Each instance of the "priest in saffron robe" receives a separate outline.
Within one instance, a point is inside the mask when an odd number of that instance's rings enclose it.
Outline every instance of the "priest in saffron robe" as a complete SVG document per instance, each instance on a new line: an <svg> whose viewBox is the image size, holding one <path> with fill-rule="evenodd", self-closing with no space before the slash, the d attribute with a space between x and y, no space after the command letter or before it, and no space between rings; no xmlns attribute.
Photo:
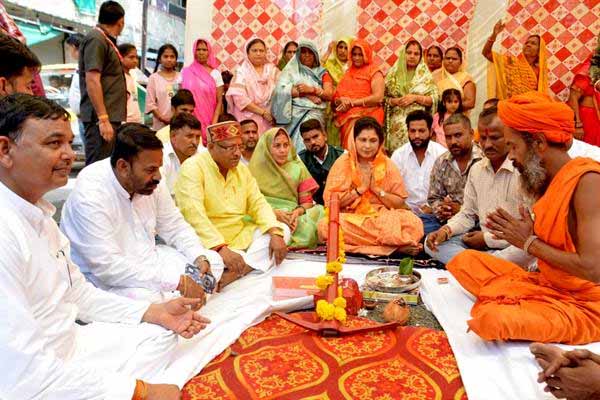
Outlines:
<svg viewBox="0 0 600 400"><path fill-rule="evenodd" d="M552 101L548 96L534 91L499 102L498 115L506 127L505 137L510 150L509 156L522 175L522 184L528 193L538 199L531 213L521 207L519 218L512 217L506 211L499 209L489 214L485 223L493 234L537 258L539 272L526 272L516 265L482 252L468 250L458 255L448 263L447 268L464 288L478 298L471 312L472 319L468 321L469 328L485 340L524 340L578 344L600 341L600 265L597 261L600 257L600 236L596 234L600 226L600 163L587 158L570 158L567 152L567 143L571 140L574 129L573 111L565 104Z"/></svg>

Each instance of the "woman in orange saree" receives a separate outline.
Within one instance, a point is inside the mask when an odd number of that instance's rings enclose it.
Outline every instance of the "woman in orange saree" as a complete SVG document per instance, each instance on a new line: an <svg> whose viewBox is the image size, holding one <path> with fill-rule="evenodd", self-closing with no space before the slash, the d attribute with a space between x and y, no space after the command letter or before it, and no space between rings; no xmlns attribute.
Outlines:
<svg viewBox="0 0 600 400"><path fill-rule="evenodd" d="M422 246L419 242L424 234L423 225L419 217L414 214L406 204L407 193L400 173L392 161L383 152L383 128L373 117L362 117L356 121L353 127L353 138L351 149L335 162L329 173L324 193L324 200L326 208L333 192L340 193L340 225L344 232L345 243L347 252L384 256L396 252L414 255L422 251ZM328 232L328 222L325 217L318 224L319 241L326 241Z"/></svg>
<svg viewBox="0 0 600 400"><path fill-rule="evenodd" d="M335 125L340 128L340 140L343 148L349 151L353 137L353 126L357 119L366 116L370 116L376 119L378 123L383 124L384 114L382 104L385 86L383 74L378 66L373 63L373 51L367 42L358 38L351 43L351 65L338 84L333 100L336 113L335 120Z"/></svg>

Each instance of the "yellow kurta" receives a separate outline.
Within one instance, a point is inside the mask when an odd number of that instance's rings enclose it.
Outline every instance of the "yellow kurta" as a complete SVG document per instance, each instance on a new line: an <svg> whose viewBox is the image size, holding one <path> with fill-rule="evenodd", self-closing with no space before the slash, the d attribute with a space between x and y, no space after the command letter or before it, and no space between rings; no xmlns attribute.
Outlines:
<svg viewBox="0 0 600 400"><path fill-rule="evenodd" d="M229 170L226 180L221 174L210 153L206 151L195 155L183 163L175 187L175 196L176 202L187 222L193 227L205 246L209 249L226 243L232 249L245 250L250 246L254 232L257 228L263 233L274 227L281 228L271 207L262 195L254 178L247 167L240 163L236 168Z"/></svg>
<svg viewBox="0 0 600 400"><path fill-rule="evenodd" d="M157 138L159 138L163 144L170 142L170 125L167 125L162 128L158 130L156 134Z"/></svg>

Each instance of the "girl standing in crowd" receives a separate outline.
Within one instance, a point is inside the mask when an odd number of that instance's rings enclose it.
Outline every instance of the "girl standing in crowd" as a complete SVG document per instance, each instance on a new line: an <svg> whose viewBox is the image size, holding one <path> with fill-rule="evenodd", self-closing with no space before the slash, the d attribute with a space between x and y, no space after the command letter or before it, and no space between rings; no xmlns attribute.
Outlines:
<svg viewBox="0 0 600 400"><path fill-rule="evenodd" d="M309 119L317 119L324 127L325 123L325 110L333 94L333 83L325 68L321 66L317 49L314 43L307 41L301 41L297 52L281 73L273 95L272 112L278 124L285 124L297 152L306 148L300 133L300 124Z"/></svg>
<svg viewBox="0 0 600 400"><path fill-rule="evenodd" d="M474 108L476 99L476 87L472 76L464 71L463 57L462 50L457 47L452 47L446 50L443 61L443 67L437 70L432 74L433 78L437 85L439 93L442 93L446 90L451 88L459 90L461 93L463 107L464 111L468 111Z"/></svg>
<svg viewBox="0 0 600 400"><path fill-rule="evenodd" d="M426 59L426 63L430 72L434 72L442 67L443 52L441 48L436 45L432 45L427 49L425 53Z"/></svg>
<svg viewBox="0 0 600 400"><path fill-rule="evenodd" d="M442 97L438 107L438 111L434 114L432 128L435 134L434 140L440 144L447 148L443 127L443 122L449 118L453 114L463 112L463 106L461 94L459 90L451 88L452 89L447 89L442 93Z"/></svg>
<svg viewBox="0 0 600 400"><path fill-rule="evenodd" d="M272 127L275 121L271 113L271 98L279 73L275 65L267 61L266 52L266 46L263 40L254 37L245 45L245 59L235 72L230 86L227 92L226 97L229 112L239 121L247 119L252 119L257 123L259 135Z"/></svg>
<svg viewBox="0 0 600 400"><path fill-rule="evenodd" d="M287 64L294 56L295 55L298 48L298 43L294 41L290 41L288 42L287 42L283 49L283 51L280 60L278 61L277 68L281 71L284 69Z"/></svg>
<svg viewBox="0 0 600 400"><path fill-rule="evenodd" d="M334 91L345 73L348 69L349 65L349 51L351 43L353 39L350 37L344 37L337 41L331 42L323 58L323 65L332 79L333 83ZM332 106L329 103L326 110L326 115L328 139L328 143L336 146L340 146L340 131L334 122L334 111Z"/></svg>
<svg viewBox="0 0 600 400"><path fill-rule="evenodd" d="M157 63L153 73L148 80L145 112L153 114L153 120L152 129L158 130L170 123L171 116L171 107L170 100L178 90L180 79L180 74L177 70L177 65L178 53L175 47L170 44L165 44L159 48L157 56Z"/></svg>
<svg viewBox="0 0 600 400"><path fill-rule="evenodd" d="M200 38L195 41L194 46L194 61L182 70L182 88L190 90L193 94L195 103L194 114L201 123L203 146L207 145L206 129L209 125L217 123L219 115L223 112L223 93L224 85L221 74L217 68L217 61L211 46L207 40Z"/></svg>
<svg viewBox="0 0 600 400"><path fill-rule="evenodd" d="M126 122L143 123L141 112L139 106L138 99L137 86L135 80L130 74L130 70L135 69L138 64L137 48L132 44L129 43L119 44L118 49L122 58L122 65L126 79L127 97L127 113Z"/></svg>
<svg viewBox="0 0 600 400"><path fill-rule="evenodd" d="M373 54L370 46L365 40L359 39L352 42L351 47L351 65L340 81L333 98L333 105L335 112L335 125L340 128L341 145L347 150L352 149L354 140L353 131L354 124L360 117L370 116L376 119L378 123L382 124L384 115L381 105L384 93L384 78L379 66L373 63Z"/></svg>
<svg viewBox="0 0 600 400"><path fill-rule="evenodd" d="M389 155L408 141L408 133L405 120L409 113L416 110L430 110L435 113L438 99L438 91L431 74L422 56L422 47L417 41L411 40L400 50L397 61L387 74L385 82L385 147Z"/></svg>

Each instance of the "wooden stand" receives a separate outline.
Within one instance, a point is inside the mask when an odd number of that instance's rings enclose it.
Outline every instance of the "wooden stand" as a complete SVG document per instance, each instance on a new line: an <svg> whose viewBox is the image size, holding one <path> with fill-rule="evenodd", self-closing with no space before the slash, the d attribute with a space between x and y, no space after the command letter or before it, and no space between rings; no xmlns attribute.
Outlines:
<svg viewBox="0 0 600 400"><path fill-rule="evenodd" d="M307 329L319 332L323 336L338 336L341 334L349 334L379 330L398 326L396 322L363 327L353 328L342 324L337 320L320 320L319 316L314 312L307 312L291 314L276 312L275 314L289 321ZM327 262L331 262L337 260L339 255L339 197L338 193L332 193L330 201L327 249ZM332 304L338 293L338 273L333 273L333 284L329 285L327 289L314 296L314 303L315 307L318 300L323 299Z"/></svg>

